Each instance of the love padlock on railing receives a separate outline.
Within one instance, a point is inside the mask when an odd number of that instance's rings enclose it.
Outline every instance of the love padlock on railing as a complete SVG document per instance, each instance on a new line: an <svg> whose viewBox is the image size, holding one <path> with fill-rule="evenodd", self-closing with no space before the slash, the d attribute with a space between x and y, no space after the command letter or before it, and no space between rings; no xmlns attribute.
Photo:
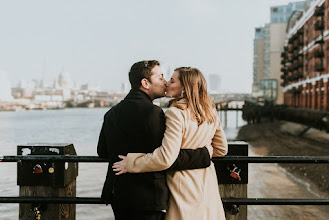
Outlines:
<svg viewBox="0 0 329 220"><path fill-rule="evenodd" d="M234 166L233 170L230 170L230 176L235 179L241 181L241 179L240 175L241 169L237 169L239 168L233 164L233 168Z"/></svg>
<svg viewBox="0 0 329 220"><path fill-rule="evenodd" d="M43 173L43 170L40 164L38 164L34 166L33 171L34 174L38 174Z"/></svg>
<svg viewBox="0 0 329 220"><path fill-rule="evenodd" d="M239 206L234 204L231 206L231 207L230 211L231 215L237 215L239 212Z"/></svg>

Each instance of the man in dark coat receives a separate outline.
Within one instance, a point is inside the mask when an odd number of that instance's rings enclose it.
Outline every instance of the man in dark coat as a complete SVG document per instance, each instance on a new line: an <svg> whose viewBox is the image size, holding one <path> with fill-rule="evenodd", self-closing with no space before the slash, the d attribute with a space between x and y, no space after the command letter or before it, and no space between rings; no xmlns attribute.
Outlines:
<svg viewBox="0 0 329 220"><path fill-rule="evenodd" d="M164 219L165 211L168 207L168 195L169 191L166 182L166 178L165 171L144 173L127 173L123 175L115 175L111 167L116 162L120 160L119 155L126 155L129 153L149 153L153 151L162 144L162 140L165 130L165 117L162 109L151 102L155 99L164 96L166 89L166 83L159 65L158 61L153 60L151 61L143 61L135 63L131 68L129 74L129 78L132 89L123 101L110 109L104 116L104 120L99 139L97 150L99 156L110 160L106 178L102 193L102 198L107 204L111 204L113 209L116 220L127 219L156 220ZM209 151L205 147L194 150L189 149L181 150L177 159L170 169L180 170L189 169L204 168L210 166L210 158Z"/></svg>

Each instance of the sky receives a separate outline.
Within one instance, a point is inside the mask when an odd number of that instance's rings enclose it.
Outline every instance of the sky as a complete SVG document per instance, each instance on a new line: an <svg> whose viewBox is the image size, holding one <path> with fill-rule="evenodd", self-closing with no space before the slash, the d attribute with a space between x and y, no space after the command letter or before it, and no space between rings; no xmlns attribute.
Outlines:
<svg viewBox="0 0 329 220"><path fill-rule="evenodd" d="M22 79L43 79L47 81L53 80L63 71L68 72L73 80L82 83L88 83L101 86L104 90L120 90L123 83L128 83L128 72L132 64L140 60L155 59L159 60L167 80L176 67L184 66L198 67L207 78L211 74L217 74L221 77L220 92L250 93L252 85L253 41L255 27L262 26L269 21L271 6L284 5L295 0L237 0L233 1L223 0L71 0L9 0L0 0L0 70L6 72L12 82Z"/></svg>

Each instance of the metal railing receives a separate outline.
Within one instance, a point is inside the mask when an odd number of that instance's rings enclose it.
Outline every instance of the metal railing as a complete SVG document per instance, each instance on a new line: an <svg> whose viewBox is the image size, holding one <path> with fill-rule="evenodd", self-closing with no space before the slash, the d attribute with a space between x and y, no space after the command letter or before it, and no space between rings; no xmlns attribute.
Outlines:
<svg viewBox="0 0 329 220"><path fill-rule="evenodd" d="M329 163L329 156L268 156L264 157L254 156L224 156L226 157L214 158L212 159L214 163L230 163L234 162L257 163L288 163L325 164ZM286 198L222 198L222 202L225 204L248 205L329 205L329 198L325 199L306 199L298 198L296 199ZM19 156L4 156L0 157L0 162L15 162L19 163L22 161L36 161L55 162L53 161L62 162L73 162L96 163L105 163L110 161L108 159L100 158L97 156L75 156L53 155L31 155L23 156L17 155ZM0 197L0 203L37 203L60 204L104 204L101 198L89 197Z"/></svg>
<svg viewBox="0 0 329 220"><path fill-rule="evenodd" d="M224 157L218 157L212 158L212 161L216 163L233 162L259 163L321 163L329 163L329 156L263 156L265 157L259 156L226 156ZM0 162L11 162L30 161L61 162L89 162L93 163L98 162L104 163L109 162L109 159L101 158L97 156L75 156L69 155L71 156L59 155L30 155L24 156L20 155L14 156L0 156Z"/></svg>

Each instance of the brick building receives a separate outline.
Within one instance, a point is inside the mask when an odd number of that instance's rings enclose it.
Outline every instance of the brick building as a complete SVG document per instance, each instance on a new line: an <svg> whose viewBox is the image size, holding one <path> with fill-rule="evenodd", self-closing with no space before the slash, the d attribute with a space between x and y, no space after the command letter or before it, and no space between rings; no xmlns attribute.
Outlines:
<svg viewBox="0 0 329 220"><path fill-rule="evenodd" d="M316 0L312 6L306 11L297 11L292 14L288 22L287 31L287 38L285 43L284 50L281 55L282 59L282 66L281 70L283 74L281 75L284 98L284 104L290 106L307 109L322 110L329 110L328 82L329 74L329 0Z"/></svg>

